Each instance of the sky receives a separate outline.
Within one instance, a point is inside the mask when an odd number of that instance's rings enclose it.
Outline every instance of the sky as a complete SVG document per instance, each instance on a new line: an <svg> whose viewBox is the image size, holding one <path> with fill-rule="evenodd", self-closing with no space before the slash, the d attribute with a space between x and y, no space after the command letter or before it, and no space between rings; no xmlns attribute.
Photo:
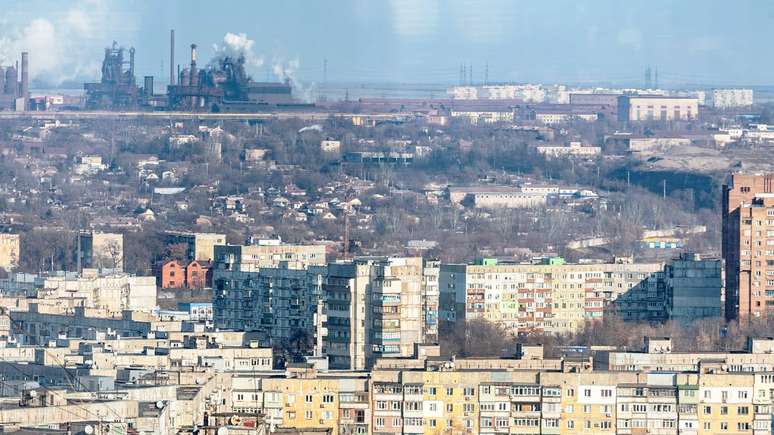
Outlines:
<svg viewBox="0 0 774 435"><path fill-rule="evenodd" d="M116 40L121 46L136 48L137 76L155 75L160 82L169 79L169 29L176 30L176 62L183 65L190 61L190 43L198 43L200 64L205 63L219 50L247 50L251 75L260 80L289 76L305 83L321 83L325 79L324 66L327 60L327 80L331 83L421 83L454 84L459 81L460 65L472 66L474 83L483 83L487 70L489 82L598 83L641 85L647 65L659 71L659 83L666 87L687 84L716 85L774 85L774 2L767 0L624 0L564 0L542 1L498 0L241 0L0 0L0 64L15 63L21 50L29 50L33 86L98 79L104 48Z"/></svg>

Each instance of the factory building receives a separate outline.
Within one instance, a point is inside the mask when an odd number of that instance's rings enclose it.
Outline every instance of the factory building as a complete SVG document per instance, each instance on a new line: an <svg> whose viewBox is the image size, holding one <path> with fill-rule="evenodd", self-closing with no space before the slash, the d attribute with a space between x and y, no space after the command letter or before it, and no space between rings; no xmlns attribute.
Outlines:
<svg viewBox="0 0 774 435"><path fill-rule="evenodd" d="M288 107L299 106L292 96L292 88L288 79L284 82L254 82L245 69L245 58L242 54L236 57L222 56L211 61L207 67L200 69L197 64L198 60L197 44L192 44L190 66L180 71L177 78L177 84L168 85L168 102L170 110L214 112L233 112L260 111L284 106Z"/></svg>
<svg viewBox="0 0 774 435"><path fill-rule="evenodd" d="M7 110L24 111L29 110L29 103L30 99L29 90L29 56L28 52L21 52L21 72L19 69L19 63L5 67L0 66L0 110Z"/></svg>
<svg viewBox="0 0 774 435"><path fill-rule="evenodd" d="M137 108L140 91L136 84L135 73L135 51L133 47L128 50L129 58L125 60L124 55L125 49L114 42L112 47L105 48L101 71L101 82L83 84L86 95L86 108L93 110L128 109Z"/></svg>
<svg viewBox="0 0 774 435"><path fill-rule="evenodd" d="M190 66L181 70L179 64L175 75L175 40L173 29L170 34L170 78L166 94L154 94L154 77L149 75L142 77L142 87L138 85L135 73L135 48L124 49L116 43L105 49L100 82L84 83L86 110L163 110L209 112L257 112L281 109L295 109L313 107L312 104L301 103L293 98L290 80L282 82L255 82L246 72L244 55L233 56L221 55L203 67L199 67L197 44L191 44ZM14 98L23 90L20 86L12 88ZM15 80L16 69L9 70ZM26 65L23 58L22 67ZM128 60L125 54L128 50Z"/></svg>
<svg viewBox="0 0 774 435"><path fill-rule="evenodd" d="M618 119L623 122L630 121L640 122L641 121L661 121L694 120L698 118L699 111L697 98L687 97L676 97L656 95L626 95L618 97Z"/></svg>

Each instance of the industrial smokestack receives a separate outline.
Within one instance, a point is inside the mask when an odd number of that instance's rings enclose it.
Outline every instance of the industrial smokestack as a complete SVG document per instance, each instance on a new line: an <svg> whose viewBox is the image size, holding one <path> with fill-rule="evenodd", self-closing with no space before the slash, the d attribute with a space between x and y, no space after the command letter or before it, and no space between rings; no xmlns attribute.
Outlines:
<svg viewBox="0 0 774 435"><path fill-rule="evenodd" d="M175 33L174 29L171 29L170 34L170 81L169 85L175 85Z"/></svg>
<svg viewBox="0 0 774 435"><path fill-rule="evenodd" d="M130 79L133 85L135 82L135 51L134 47L129 48L130 60Z"/></svg>
<svg viewBox="0 0 774 435"><path fill-rule="evenodd" d="M29 56L28 52L22 52L21 69L21 96L23 99L23 110L25 111L29 110Z"/></svg>
<svg viewBox="0 0 774 435"><path fill-rule="evenodd" d="M197 68L196 64L197 60L197 44L191 44L191 58L190 75L189 82L190 86L194 86L197 85L198 79L198 74L196 68Z"/></svg>

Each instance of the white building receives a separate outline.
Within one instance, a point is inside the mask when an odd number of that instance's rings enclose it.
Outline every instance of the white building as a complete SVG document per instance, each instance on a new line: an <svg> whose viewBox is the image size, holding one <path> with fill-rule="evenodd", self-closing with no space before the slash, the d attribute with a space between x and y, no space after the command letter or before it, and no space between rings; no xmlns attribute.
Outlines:
<svg viewBox="0 0 774 435"><path fill-rule="evenodd" d="M723 109L739 107L748 107L753 105L753 89L714 89L709 92L708 104L716 108Z"/></svg>

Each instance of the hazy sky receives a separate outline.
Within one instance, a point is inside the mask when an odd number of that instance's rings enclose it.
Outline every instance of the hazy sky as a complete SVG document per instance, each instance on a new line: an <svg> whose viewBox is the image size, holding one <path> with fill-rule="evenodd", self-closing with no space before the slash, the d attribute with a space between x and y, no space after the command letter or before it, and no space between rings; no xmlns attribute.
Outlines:
<svg viewBox="0 0 774 435"><path fill-rule="evenodd" d="M452 83L458 81L460 64L473 64L474 80L481 83L487 62L490 81L549 82L606 82L641 84L647 64L658 68L661 84L672 85L687 83L757 85L774 84L774 2L767 0L585 0L522 1L514 0L183 0L0 0L0 60L6 64L16 60L21 49L31 50L32 78L55 83L68 79L97 79L103 48L116 39L121 45L137 47L137 78L149 74L168 79L169 28L177 32L176 62L188 63L190 42L200 45L200 63L206 63L217 46L224 47L224 35L232 32L231 43L251 48L251 73L260 79L287 71L305 82L322 81L323 63L327 58L329 81L365 82Z"/></svg>

